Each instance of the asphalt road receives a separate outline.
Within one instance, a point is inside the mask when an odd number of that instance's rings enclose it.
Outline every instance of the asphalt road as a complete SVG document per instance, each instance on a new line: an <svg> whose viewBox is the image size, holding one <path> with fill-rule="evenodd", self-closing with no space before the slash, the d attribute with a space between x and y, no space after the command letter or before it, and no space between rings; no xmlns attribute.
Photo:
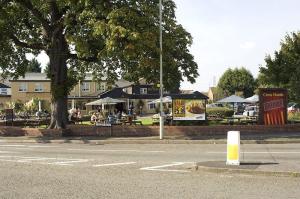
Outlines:
<svg viewBox="0 0 300 199"><path fill-rule="evenodd" d="M135 144L128 145L122 144L99 145L77 144L22 144L0 143L0 198L52 198L164 198L296 198L300 198L300 178L286 177L262 176L240 174L218 173L213 173L201 171L194 171L189 169L195 162L210 161L225 161L226 155L226 145L170 144ZM261 169L268 169L296 171L300 171L300 144L270 145L242 145L241 156L243 161L254 162L259 161L276 164L267 164Z"/></svg>

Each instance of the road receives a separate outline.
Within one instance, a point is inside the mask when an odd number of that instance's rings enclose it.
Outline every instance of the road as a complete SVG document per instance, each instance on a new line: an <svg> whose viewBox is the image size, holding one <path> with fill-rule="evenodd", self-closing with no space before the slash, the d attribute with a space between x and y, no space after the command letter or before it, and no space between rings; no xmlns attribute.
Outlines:
<svg viewBox="0 0 300 199"><path fill-rule="evenodd" d="M0 198L82 198L273 198L300 198L300 178L263 176L195 171L189 169L195 162L208 161L224 161L226 156L226 145L190 144L133 144L129 145L123 144L94 145L84 144L22 144L0 143ZM261 161L269 163L278 163L274 168L280 170L300 170L300 144L270 145L241 145L242 160L251 162L256 161Z"/></svg>

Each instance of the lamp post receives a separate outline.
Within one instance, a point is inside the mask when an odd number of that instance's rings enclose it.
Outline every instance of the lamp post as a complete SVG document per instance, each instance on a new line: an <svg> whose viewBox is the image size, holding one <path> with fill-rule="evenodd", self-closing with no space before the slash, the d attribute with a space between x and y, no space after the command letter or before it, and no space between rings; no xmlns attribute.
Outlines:
<svg viewBox="0 0 300 199"><path fill-rule="evenodd" d="M163 133L164 128L164 124L163 109L163 105L162 101L163 95L163 76L162 59L162 0L159 0L159 25L160 43L160 139L164 139L163 138L164 131Z"/></svg>

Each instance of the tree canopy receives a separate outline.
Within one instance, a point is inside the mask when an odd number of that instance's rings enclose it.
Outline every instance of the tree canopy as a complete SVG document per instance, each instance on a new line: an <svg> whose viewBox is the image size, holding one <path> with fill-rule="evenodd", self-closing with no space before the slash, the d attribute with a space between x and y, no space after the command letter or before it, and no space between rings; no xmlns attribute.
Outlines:
<svg viewBox="0 0 300 199"><path fill-rule="evenodd" d="M274 55L273 57L269 55L265 58L266 66L264 67L260 67L261 78L261 82L269 87L279 87L288 89L289 96L290 100L300 102L300 42L300 32L294 32L286 35L284 40L281 42L279 51L275 51Z"/></svg>
<svg viewBox="0 0 300 199"><path fill-rule="evenodd" d="M41 69L41 64L37 61L38 60L34 58L28 62L28 66L27 67L26 72L34 72L41 73L42 67Z"/></svg>
<svg viewBox="0 0 300 199"><path fill-rule="evenodd" d="M69 69L81 73L88 71L93 72L98 79L102 76L107 76L111 80L115 79L118 75L132 81L136 81L143 76L150 82L157 83L159 79L159 55L158 0L144 0L138 1L130 0L126 1L120 0L105 1L101 0L50 0L46 2L42 0L1 0L0 28L2 49L0 53L3 58L0 64L4 72L13 72L17 75L23 72L22 67L26 66L25 53L32 53L36 55L42 51L50 55L51 36L60 29L66 41L67 49L66 56ZM194 61L188 47L192 44L192 36L175 20L175 3L167 0L164 4L163 17L163 47L164 85L168 90L178 86L185 76L192 83L198 75L197 70L197 65Z"/></svg>
<svg viewBox="0 0 300 199"><path fill-rule="evenodd" d="M242 92L244 96L244 97L248 97L252 96L255 88L256 88L255 83L255 81L250 71L242 67L243 68L227 69L221 77L218 83L218 87L223 90L224 94L228 96L236 93L237 92Z"/></svg>
<svg viewBox="0 0 300 199"><path fill-rule="evenodd" d="M51 79L52 106L52 117L51 126L64 127L66 115L66 102L67 96L74 84L88 71L93 73L96 80L104 76L108 81L112 81L119 77L132 81L137 81L142 77L152 83L159 83L159 23L158 0L74 0L0 0L0 64L3 74L10 74L16 77L23 74L27 65L26 54L30 53L37 55L43 51L49 56L49 75ZM171 1L166 1L163 7L163 52L164 86L167 90L177 89L184 77L191 82L195 82L195 78L198 76L197 65L189 51L189 47L192 43L192 37L175 19L175 3Z"/></svg>

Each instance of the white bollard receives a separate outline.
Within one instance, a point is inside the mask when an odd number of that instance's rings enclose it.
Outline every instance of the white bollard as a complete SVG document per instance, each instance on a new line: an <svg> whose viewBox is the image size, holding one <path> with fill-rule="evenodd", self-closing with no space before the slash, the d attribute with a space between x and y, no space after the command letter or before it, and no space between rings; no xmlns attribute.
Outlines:
<svg viewBox="0 0 300 199"><path fill-rule="evenodd" d="M228 131L227 138L227 160L226 164L229 165L240 165L240 131Z"/></svg>

